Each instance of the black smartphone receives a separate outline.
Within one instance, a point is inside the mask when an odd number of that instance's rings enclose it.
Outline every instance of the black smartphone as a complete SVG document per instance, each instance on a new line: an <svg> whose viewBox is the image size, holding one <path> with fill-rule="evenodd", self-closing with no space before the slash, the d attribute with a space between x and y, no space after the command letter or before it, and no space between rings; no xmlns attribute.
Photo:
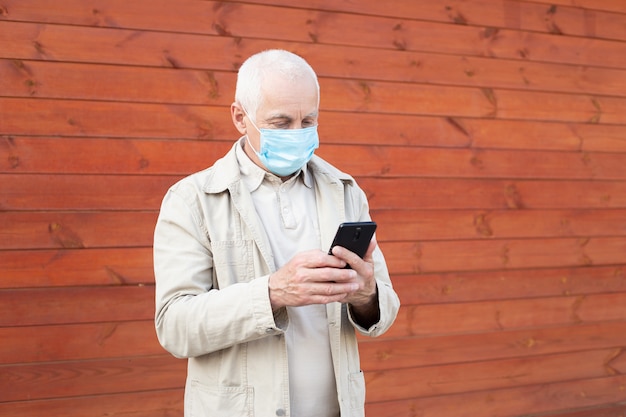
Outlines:
<svg viewBox="0 0 626 417"><path fill-rule="evenodd" d="M371 221L365 222L348 222L340 224L333 241L329 250L329 254L332 254L332 248L335 246L341 246L355 253L363 259L377 226L375 222Z"/></svg>

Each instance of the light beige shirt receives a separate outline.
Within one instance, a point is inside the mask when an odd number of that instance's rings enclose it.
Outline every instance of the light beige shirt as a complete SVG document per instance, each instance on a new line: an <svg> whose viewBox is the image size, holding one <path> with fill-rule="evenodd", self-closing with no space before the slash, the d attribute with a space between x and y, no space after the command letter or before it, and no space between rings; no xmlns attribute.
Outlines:
<svg viewBox="0 0 626 417"><path fill-rule="evenodd" d="M313 178L307 171L305 167L286 181L266 171L254 164L239 145L236 151L243 181L250 192L257 214L267 234L274 258L275 268L279 269L299 252L321 248L320 232L316 206ZM298 307L288 307L289 323L285 336L288 355L291 417L339 417L339 409L336 384L332 361L326 308L323 304Z"/></svg>

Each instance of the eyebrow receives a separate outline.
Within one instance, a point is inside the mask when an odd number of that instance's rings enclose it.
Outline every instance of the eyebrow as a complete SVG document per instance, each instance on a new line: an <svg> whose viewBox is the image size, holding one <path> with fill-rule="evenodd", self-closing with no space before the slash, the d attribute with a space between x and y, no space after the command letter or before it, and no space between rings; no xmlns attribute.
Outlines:
<svg viewBox="0 0 626 417"><path fill-rule="evenodd" d="M291 121L294 119L290 116L285 114L274 114L276 115L271 115L265 119L268 122L278 120L286 120ZM313 118L318 117L319 113L318 111L314 111L314 112L308 114L303 117L303 119L308 118Z"/></svg>

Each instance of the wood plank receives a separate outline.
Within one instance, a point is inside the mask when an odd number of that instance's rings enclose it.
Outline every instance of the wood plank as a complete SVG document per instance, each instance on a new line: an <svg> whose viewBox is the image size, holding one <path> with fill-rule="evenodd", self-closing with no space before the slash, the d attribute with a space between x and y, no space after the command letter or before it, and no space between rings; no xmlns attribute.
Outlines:
<svg viewBox="0 0 626 417"><path fill-rule="evenodd" d="M615 62L611 63L607 60L603 60L596 55L614 48L620 49L619 42L608 42L586 39L585 43L581 44L580 40L574 37L558 37L558 51L548 45L556 39L550 35L508 30L500 30L492 28L486 28L473 35L484 40L483 47L484 55L496 58L518 58L550 62L573 63L593 62L601 66L622 67L621 63ZM574 53L577 44L578 54ZM599 50L591 51L596 46ZM412 45L406 49L413 49ZM437 44L438 50L442 49ZM462 53L460 50L455 53Z"/></svg>
<svg viewBox="0 0 626 417"><path fill-rule="evenodd" d="M471 137L473 147L481 148L533 149L594 151L623 153L626 149L626 134L622 125L571 124L494 120L452 118L461 130Z"/></svg>
<svg viewBox="0 0 626 417"><path fill-rule="evenodd" d="M93 0L88 3L78 0L66 0L53 9L48 11L46 2L36 0L28 4L18 1L8 0L5 7L7 11L3 17L5 20L30 22L35 21L40 22L86 26L114 27L179 32L218 33L217 29L203 23L205 19L199 19L199 16L209 17L218 12L219 6L213 1L179 0L178 7L171 9L165 1L157 0L149 2L138 0L132 4L118 0L107 0L103 1ZM230 5L226 4L222 8L228 9Z"/></svg>
<svg viewBox="0 0 626 417"><path fill-rule="evenodd" d="M626 293L568 296L549 298L533 298L513 300L493 300L477 302L446 304L425 304L411 305L403 304L399 314L391 329L386 333L386 337L394 338L417 337L430 337L457 334L462 334L550 327L551 326L574 326L584 323L588 324L612 321L626 321L626 313L623 306L626 301Z"/></svg>
<svg viewBox="0 0 626 417"><path fill-rule="evenodd" d="M626 153L626 126L615 125L559 123L484 119L473 119L453 117L436 117L334 112L323 109L320 122L320 135L322 139L322 150L325 143L376 145L398 145L448 148L453 147L462 147L498 149L536 150L593 151L615 153Z"/></svg>
<svg viewBox="0 0 626 417"><path fill-rule="evenodd" d="M619 0L548 0L526 0L524 1L545 4L556 4L566 6L578 7L589 10L599 10L620 13L626 13L626 4Z"/></svg>
<svg viewBox="0 0 626 417"><path fill-rule="evenodd" d="M610 124L626 124L626 98L532 92L485 88L429 85L423 84L400 84L391 82L327 79L323 79L319 82L326 93L322 102L322 110L356 112L363 112L480 118ZM11 99L5 99L8 110L17 113L9 125L6 134L37 134L33 131L19 132L16 128L24 117L19 115L26 103L34 111L43 112L53 125L48 127L44 134L64 134L55 130L55 125L60 125L74 134L92 130L95 135L101 119L93 120L95 112L109 112L120 109L140 111L139 117L154 117L154 112L165 112L168 119L177 116L185 121L196 123L196 138L214 137L213 122L203 119L203 108L198 109L199 103L189 103L172 105L93 102L79 102L82 107L76 108L79 103L70 103L63 105L63 113L56 111L51 114L49 101L29 100L25 103ZM228 114L224 111L220 118L226 124ZM118 136L111 132L103 132L100 136ZM224 99L223 107L230 105L231 99ZM159 117L155 122L172 123ZM36 109L44 104L40 111ZM415 102L414 97L421 97Z"/></svg>
<svg viewBox="0 0 626 417"><path fill-rule="evenodd" d="M301 7L307 9L316 9L328 12L339 12L422 20L477 26L506 27L525 30L570 35L626 39L616 15L605 11L626 13L626 9L615 0L598 3L562 0L550 3L540 1L540 3L477 0L469 1L450 1L438 0L425 3L409 3L397 0L382 5L375 2L365 2L358 5L350 3L329 3L322 0L308 1L304 6L285 0L254 0L249 3L271 6ZM65 1L63 7L58 7L43 16L39 11L46 2L36 1L27 6L16 0L9 0L6 5L7 17L14 21L39 21L80 25L92 25L166 31L204 33L219 33L215 27L211 32L208 25L201 25L196 17L222 13L214 2L182 1L176 10L168 9L166 1L153 1L147 4L137 0L131 7L121 1L91 2L91 7L87 7L79 0ZM596 9L591 15L578 7L582 6L588 9ZM163 15L171 18L163 20Z"/></svg>
<svg viewBox="0 0 626 417"><path fill-rule="evenodd" d="M142 211L149 210L157 210L160 206L162 199L169 187L178 181L181 177L167 176L149 176L81 175L54 176L40 175L0 174L0 187L3 191L0 201L0 209L5 210L136 210Z"/></svg>
<svg viewBox="0 0 626 417"><path fill-rule="evenodd" d="M414 84L432 84L514 90L620 96L626 96L626 71L616 69L545 63L522 62L510 59L498 59L387 50L377 51L377 65L367 65L371 57L371 50L363 47L345 47L333 45L297 45L297 52L308 59L322 80L332 78L404 82ZM235 72L219 65L202 69L157 68L12 59L0 59L0 71L4 76L0 83L5 96L24 97L93 99L150 102L173 102L183 104L201 104L228 105L232 99L235 86ZM94 79L108 81L93 83ZM338 59L327 59L330 55Z"/></svg>
<svg viewBox="0 0 626 417"><path fill-rule="evenodd" d="M229 70L237 69L242 62L242 57L237 58L237 47L232 38L136 30L58 25L41 23L19 23L4 20L0 26L0 41L4 44L0 57L12 59L39 60L98 63L131 66L153 66L169 68L211 68ZM213 52L205 54L197 52L204 50ZM254 46L269 45L270 41ZM203 26L208 27L206 21L203 20ZM189 19L187 24L196 19Z"/></svg>
<svg viewBox="0 0 626 417"><path fill-rule="evenodd" d="M626 292L626 270L625 266L593 266L568 268L480 271L445 273L436 273L417 275L402 275L392 272L392 280L403 306L436 303L456 303L474 301L513 299L565 296L584 296L594 294Z"/></svg>
<svg viewBox="0 0 626 417"><path fill-rule="evenodd" d="M545 0L515 1L472 0L468 1L454 0L450 1L438 0L427 2L407 2L400 0L393 0L384 4L377 2L365 2L358 5L350 2L330 3L321 0L307 1L306 8L313 8L332 12L336 11L402 18L454 23L460 25L500 27L557 34L616 39L625 39L624 29L619 16L612 12L626 13L626 9L619 0L610 0L601 2L568 0L549 2ZM288 0L251 0L252 3L293 7L299 6ZM588 10L595 10L590 14ZM562 6L556 7L556 3Z"/></svg>
<svg viewBox="0 0 626 417"><path fill-rule="evenodd" d="M582 123L593 123L626 124L626 120L623 116L626 109L626 101L619 98L584 96L569 96L565 94L549 93L535 93L505 90L497 90L493 92L494 110L498 118L508 119L570 121ZM551 112L554 116L547 116Z"/></svg>
<svg viewBox="0 0 626 417"><path fill-rule="evenodd" d="M0 364L22 364L40 362L55 362L118 358L126 357L163 355L166 351L158 344L153 319L141 321L114 321L99 323L33 326L17 327L0 327L0 337L11 342L0 344Z"/></svg>
<svg viewBox="0 0 626 417"><path fill-rule="evenodd" d="M626 123L626 99L610 97L576 96L558 93L527 92L497 89L426 85L422 84L404 84L400 85L379 81L326 80L320 85L333 93L324 95L324 109L339 111L354 111L458 117L570 122L581 123L595 123L622 124ZM421 97L417 102L414 97Z"/></svg>
<svg viewBox="0 0 626 417"><path fill-rule="evenodd" d="M409 415L418 415L422 417L517 417L522 416L551 417L568 410L582 409L620 403L626 400L623 388L626 378L621 376L548 384L507 389L483 391L453 395L418 398L408 400L390 401L366 404L366 412L367 416L403 417ZM592 413L588 417L599 417Z"/></svg>
<svg viewBox="0 0 626 417"><path fill-rule="evenodd" d="M32 137L8 136L0 137L0 172L12 173L61 174L164 174L185 175L205 169L230 150L236 139L234 133L229 141L174 139L170 140L152 139L82 137L73 138L53 137Z"/></svg>
<svg viewBox="0 0 626 417"><path fill-rule="evenodd" d="M3 365L3 374L7 377L0 379L0 389L4 401L19 401L117 393L130 393L140 391L177 389L185 379L186 361L173 359L169 354L161 356L126 358L92 361L45 363L26 365Z"/></svg>
<svg viewBox="0 0 626 417"><path fill-rule="evenodd" d="M376 339L360 338L359 343L363 368L369 371L380 371L469 362L476 362L512 358L520 358L579 351L603 349L613 349L623 345L626 338L626 323L622 321L590 324L582 324L578 326L565 326L509 331L498 331L487 333L393 339L384 337Z"/></svg>
<svg viewBox="0 0 626 417"><path fill-rule="evenodd" d="M369 402L391 401L474 392L529 386L606 377L607 358L615 355L615 349L607 349L592 351L584 351L527 358L514 358L483 362L463 363L447 365L372 372L365 372L367 393Z"/></svg>
<svg viewBox="0 0 626 417"><path fill-rule="evenodd" d="M503 210L485 211L459 210L373 210L370 215L378 223L377 238L378 242L414 240L455 240L485 238L491 239L495 238L572 237L620 236L626 234L626 211L622 209L568 210Z"/></svg>
<svg viewBox="0 0 626 417"><path fill-rule="evenodd" d="M41 416L41 410L48 412L56 410L68 417L90 415L98 416L113 415L130 415L134 417L167 416L182 412L182 390L171 390L169 391L155 391L126 394L112 394L94 397L80 397L55 400L42 400L23 402L0 403L0 410L4 414L19 415L25 417ZM558 413L559 417L620 417L620 414L612 413L611 408L603 407L572 413ZM483 415L484 406L472 409L474 417ZM374 401L369 399L374 393L369 389L368 394L368 415L372 415L370 409ZM447 416L458 415L459 410L448 414L440 414L440 416ZM441 401L453 401L448 397L438 397ZM433 402L434 398L421 400L418 405L424 401ZM623 406L615 406L614 410L624 410ZM151 411L143 409L145 407L152 407ZM375 415L386 416L390 414L383 413ZM527 406L519 403L517 408ZM502 395L500 389L495 393ZM388 407L389 403L380 402ZM527 396L522 398L532 398L535 396ZM548 414L540 414L544 417ZM549 414L556 417L557 414ZM368 378L369 373L365 373ZM462 397L467 399L467 395ZM521 397L512 397L517 399Z"/></svg>
<svg viewBox="0 0 626 417"><path fill-rule="evenodd" d="M551 412L550 417L623 417L626 410L626 405L622 404L617 404L613 405L604 406L575 410L574 411L570 410L564 412L560 412L555 414ZM530 416L533 417L547 417L547 414L539 414L541 415Z"/></svg>
<svg viewBox="0 0 626 417"><path fill-rule="evenodd" d="M327 144L394 145L436 147L467 147L501 149L555 150L621 153L626 153L626 126L591 124L569 124L483 119L472 119L384 114L334 112L323 109L320 127L323 148ZM95 107L87 108L73 101L55 101L12 99L0 99L0 106L7 114L5 135L1 137L0 146L3 152L9 152L9 159L0 163L8 170L21 169L15 154L19 137L12 135L39 135L46 137L61 135L85 139L85 132L76 127L77 121L94 136L100 136L101 140L126 139L139 149L142 145L131 138L194 139L207 140L219 147L222 141L232 143L238 135L232 126L225 108L206 107L206 114L198 118L191 114L199 109L172 106L100 103ZM128 161L129 167L138 165L144 170L148 170L133 148ZM99 138L90 137L98 151L102 148ZM107 165L101 160L96 166L106 170ZM216 121L209 130L205 129L209 120ZM106 115L107 125L102 124L100 114ZM131 130L124 128L130 123L137 127ZM182 161L172 161L174 165L181 167ZM80 141L74 143L82 152ZM181 119L176 114L182 115L186 112L190 112ZM80 168L83 164L79 161L74 161ZM121 145L109 144L114 148ZM64 163L63 155L58 158ZM49 111L52 106L56 112Z"/></svg>
<svg viewBox="0 0 626 417"><path fill-rule="evenodd" d="M40 417L44 415L71 417L173 417L183 415L183 392L181 388L166 390L153 390L141 392L121 393L109 393L95 396L69 397L54 399L32 400L13 402L0 402L0 414L8 416L33 417Z"/></svg>
<svg viewBox="0 0 626 417"><path fill-rule="evenodd" d="M626 182L578 181L529 181L478 180L411 179L357 178L368 197L372 209L387 209L401 207L405 209L533 209L562 209L617 208L626 207ZM558 199L553 198L558 195Z"/></svg>
<svg viewBox="0 0 626 417"><path fill-rule="evenodd" d="M10 289L0 290L0 326L22 326L56 324L92 323L99 322L148 320L154 317L154 286L137 285L139 286L82 287L30 289Z"/></svg>
<svg viewBox="0 0 626 417"><path fill-rule="evenodd" d="M481 178L570 179L580 179L617 180L626 179L626 154L614 154L583 152L573 152L569 153L514 150L506 151L467 149L424 148L395 146L391 147L379 146L342 146L324 145L316 153L354 176L365 177Z"/></svg>
<svg viewBox="0 0 626 417"><path fill-rule="evenodd" d="M470 209L477 210L512 209L617 209L626 207L626 181L571 181L537 180L447 179L404 178L380 178L356 177L359 183L368 196L372 210L390 209L400 207L407 209ZM38 210L124 210L157 211L168 188L183 176L105 175L72 175L58 176L40 175L0 174L0 186L3 190L0 200L0 209L7 211Z"/></svg>
<svg viewBox="0 0 626 417"><path fill-rule="evenodd" d="M394 81L448 85L471 86L509 90L535 91L623 96L625 88L624 71L617 69L590 67L569 64L541 63L502 58L498 59L455 55L441 55L433 53L385 51L377 52L376 64L366 71L360 69L366 65L369 51L363 48L351 48L327 47L327 54L343 56L343 73L323 62L323 51L316 51L322 48L318 45L315 49L298 48L304 52L320 75L339 76L347 73L351 79L365 78L386 81Z"/></svg>
<svg viewBox="0 0 626 417"><path fill-rule="evenodd" d="M74 249L46 250L0 251L0 288L6 289L44 287L73 286L126 285L154 284L154 278L152 258L152 249L148 247L140 248Z"/></svg>
<svg viewBox="0 0 626 417"><path fill-rule="evenodd" d="M0 71L4 76L0 83L4 96L15 97L29 97L63 99L75 99L153 103L199 104L228 106L233 100L236 78L235 74L217 71L183 70L171 68L151 68L111 65L78 64L58 62L29 61L13 59L1 59L0 64Z"/></svg>
<svg viewBox="0 0 626 417"><path fill-rule="evenodd" d="M142 104L93 102L20 99L0 99L0 105L3 115L3 130L4 138L20 134L51 136L70 136L117 137L180 138L210 140L216 137L236 137L226 108L218 108L207 106L180 106L161 104Z"/></svg>
<svg viewBox="0 0 626 417"><path fill-rule="evenodd" d="M625 291L624 265L587 266L583 269L572 268L534 269L527 264L521 271L513 269L473 272L470 266L460 266L461 271L447 272L450 266L442 266L443 271L424 272L419 275L403 275L411 272L405 271L407 262L391 260L398 244L384 242L382 246L395 284L405 304L414 304L428 302L448 302L508 298L611 292ZM13 251L0 251L0 288L28 288L82 285L96 286L100 285L141 284L153 284L152 253L151 248L126 248L116 249ZM401 252L406 256L409 252Z"/></svg>
<svg viewBox="0 0 626 417"><path fill-rule="evenodd" d="M488 211L456 210L396 210L372 210L372 218L378 223L377 240L383 246L386 242L447 240L529 238L626 236L626 209L564 210L500 210ZM151 247L153 240L153 232L158 214L157 210L142 212L133 211L45 212L17 211L0 213L0 248L9 250L71 248L118 248Z"/></svg>
<svg viewBox="0 0 626 417"><path fill-rule="evenodd" d="M390 145L423 146L431 146L448 148L457 147L465 147L471 144L469 135L461 129L456 121L451 118L393 114L382 114L359 112L334 112L324 108L323 101L320 119L319 131L322 148L327 144Z"/></svg>
<svg viewBox="0 0 626 417"><path fill-rule="evenodd" d="M0 99L0 106L8 117L1 143L7 142L9 147L15 140L14 135L36 135L46 137L69 136L83 139L87 131L92 137L115 138L155 138L172 140L191 139L226 141L233 142L238 136L228 115L228 109L207 107L205 115L198 118L177 116L197 109L187 109L171 106L164 108L159 105L148 105L99 103L98 108L86 109L74 101L58 101L7 99ZM324 111L320 132L324 142L369 144L374 143L451 147L468 145L471 139L458 126L457 122L443 118L416 118L406 115L354 114L336 113ZM92 114L94 110L105 115L108 123L104 124ZM86 132L82 132L74 126L77 121L87 128ZM210 130L202 129L208 120L214 121ZM568 138L568 143L580 144L580 138ZM130 130L125 127L130 123L137 127ZM355 129L348 129L348 122ZM55 112L50 111L51 106L55 108ZM599 125L595 129L607 127ZM39 122L33 124L33 118ZM67 121L74 120L74 125ZM31 117L24 117L29 113Z"/></svg>
<svg viewBox="0 0 626 417"><path fill-rule="evenodd" d="M66 212L0 212L0 250L5 249L98 248L148 247L152 245L154 229L158 214L157 212L82 212L78 213Z"/></svg>
<svg viewBox="0 0 626 417"><path fill-rule="evenodd" d="M323 143L317 154L355 176L406 177L505 178L570 179L596 179L603 180L626 179L626 153L533 151L432 148L409 146L371 146ZM227 152L233 145L233 141L173 141L89 138L60 138L6 137L0 144L0 172L17 173L27 173L158 174L186 174L204 169Z"/></svg>
<svg viewBox="0 0 626 417"><path fill-rule="evenodd" d="M207 68L203 63L221 59L223 69L238 68L242 59L252 52L278 46L294 50L292 43L324 44L406 51L415 51L521 60L626 69L626 47L623 42L589 38L582 45L577 37L556 36L551 33L528 32L494 27L459 25L353 14L345 14L252 5L229 4L227 13L218 10L211 25L202 20L203 27L211 29L211 35L114 29L110 28L36 24L5 21L0 28L0 40L8 46L0 57L16 59L36 59L42 56L58 61L91 62L172 67ZM267 13L281 16L281 25L257 26L258 17ZM216 52L214 57L197 54L197 50L211 50ZM216 39L226 48L214 48ZM231 18L236 11L237 19ZM186 20L186 25L195 19Z"/></svg>
<svg viewBox="0 0 626 417"><path fill-rule="evenodd" d="M539 239L509 239L494 241L477 240L467 241L394 242L389 242L384 245L386 260L392 270L401 274L410 274L442 272L490 270L540 268L586 267L592 265L623 265L626 248L626 237L606 238L556 238L547 240Z"/></svg>

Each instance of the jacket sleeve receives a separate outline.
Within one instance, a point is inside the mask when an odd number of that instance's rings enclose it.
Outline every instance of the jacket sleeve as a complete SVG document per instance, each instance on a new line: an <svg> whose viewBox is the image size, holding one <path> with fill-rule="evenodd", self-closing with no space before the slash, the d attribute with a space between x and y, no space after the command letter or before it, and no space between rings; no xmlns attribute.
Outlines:
<svg viewBox="0 0 626 417"><path fill-rule="evenodd" d="M358 324L353 316L350 308L348 308L349 319L357 331L365 336L376 337L381 335L389 329L395 320L399 311L400 303L398 296L393 288L382 253L378 247L374 251L375 273L378 295L379 321L370 327L365 328Z"/></svg>
<svg viewBox="0 0 626 417"><path fill-rule="evenodd" d="M213 284L214 268L212 247L193 191L176 189L167 193L163 201L154 234L154 267L156 287L155 325L158 338L162 346L176 357L194 357L214 352L241 343L280 333L286 325L286 313L274 316L270 304L268 286L268 276L262 276L240 282L218 290Z"/></svg>
<svg viewBox="0 0 626 417"><path fill-rule="evenodd" d="M355 321L350 308L348 308L348 312L349 320L358 332L364 335L372 337L376 337L384 333L391 327L397 316L400 306L400 301L398 296L393 287L384 256L379 246L373 252L374 266L374 272L377 285L378 297L379 321L367 329L361 326ZM356 220L368 221L371 220L367 198L363 190L354 183L348 194L351 202L347 207L352 207L355 213L353 213Z"/></svg>

